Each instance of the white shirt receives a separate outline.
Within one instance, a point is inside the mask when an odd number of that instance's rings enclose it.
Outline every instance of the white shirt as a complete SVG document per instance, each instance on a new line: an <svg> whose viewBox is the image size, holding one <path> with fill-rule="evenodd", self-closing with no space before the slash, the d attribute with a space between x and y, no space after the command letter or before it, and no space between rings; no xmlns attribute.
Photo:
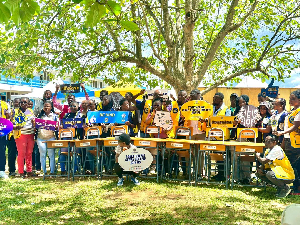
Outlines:
<svg viewBox="0 0 300 225"><path fill-rule="evenodd" d="M123 152L122 148L118 145L115 149L116 154L121 154ZM134 149L137 147L131 144L130 145L130 146L128 150Z"/></svg>
<svg viewBox="0 0 300 225"><path fill-rule="evenodd" d="M269 153L266 157L265 155L265 158L270 160L273 161L276 159L282 159L284 158L284 154L282 148L280 146L276 145L277 146L274 146L272 150L271 149Z"/></svg>
<svg viewBox="0 0 300 225"><path fill-rule="evenodd" d="M299 113L295 116L294 121L298 121L299 123L300 119L300 112L297 112Z"/></svg>
<svg viewBox="0 0 300 225"><path fill-rule="evenodd" d="M288 117L290 116L286 116L285 118L284 125L284 131L288 130L289 126L288 128ZM284 134L284 138L290 138L290 134L289 133L285 133L287 134Z"/></svg>

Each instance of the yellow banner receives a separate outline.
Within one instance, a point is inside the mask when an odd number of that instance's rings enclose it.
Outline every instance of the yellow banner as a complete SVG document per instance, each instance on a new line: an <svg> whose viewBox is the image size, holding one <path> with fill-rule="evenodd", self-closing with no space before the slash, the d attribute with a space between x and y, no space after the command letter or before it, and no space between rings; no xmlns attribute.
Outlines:
<svg viewBox="0 0 300 225"><path fill-rule="evenodd" d="M193 120L206 119L210 117L213 113L213 106L205 101L199 100L192 100L194 101L190 101L182 105L181 109L181 113L185 118L187 120Z"/></svg>

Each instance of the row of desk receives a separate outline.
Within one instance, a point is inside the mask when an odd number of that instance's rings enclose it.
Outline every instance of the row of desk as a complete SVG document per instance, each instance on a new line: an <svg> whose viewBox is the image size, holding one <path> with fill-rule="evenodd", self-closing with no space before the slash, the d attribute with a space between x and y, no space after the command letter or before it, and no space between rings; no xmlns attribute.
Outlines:
<svg viewBox="0 0 300 225"><path fill-rule="evenodd" d="M145 148L156 148L161 150L163 156L167 150L174 149L178 151L184 150L189 152L189 168L191 172L192 158L192 152L198 159L200 152L210 151L208 152L225 152L226 156L226 165L230 166L228 163L228 159L229 149L234 149L233 165L235 165L235 155L243 153L256 153L254 152L262 153L265 145L262 143L242 142L230 141L213 141L197 140L175 139L146 138L145 138L133 137L131 139L134 145L138 147ZM87 148L94 147L96 150L96 155L99 156L101 151L103 151L103 147L114 147L118 145L118 141L113 137L106 138L99 138L79 140L55 140L46 142L48 148L68 148L68 164L70 164L70 155L74 154L76 148ZM101 168L99 172L98 168L99 162L103 163L103 153L102 157L96 160L97 170L96 175L102 178L103 173L101 165ZM228 170L229 169L225 168L226 174L226 187L228 187L229 177ZM191 173L189 173L189 184L191 181ZM69 169L67 175L70 180L70 171ZM197 169L196 170L196 179L195 183L197 183ZM158 172L157 174L157 182L159 179ZM75 175L73 169L73 180ZM233 177L231 185L233 186ZM44 175L44 178L48 175ZM232 146L233 148L228 148ZM73 162L74 165L74 159Z"/></svg>

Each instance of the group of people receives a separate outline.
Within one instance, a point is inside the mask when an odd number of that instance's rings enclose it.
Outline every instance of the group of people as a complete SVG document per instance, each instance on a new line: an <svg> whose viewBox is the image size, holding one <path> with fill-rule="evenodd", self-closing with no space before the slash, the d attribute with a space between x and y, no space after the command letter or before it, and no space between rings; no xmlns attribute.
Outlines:
<svg viewBox="0 0 300 225"><path fill-rule="evenodd" d="M0 137L0 177L7 177L5 170L6 160L5 155L6 145L8 149L8 167L10 176L16 176L15 160L17 156L18 172L21 177L34 176L33 167L46 173L46 153L50 159L50 174L56 174L55 155L55 150L46 148L45 141L53 140L59 138L56 131L40 128L35 130L35 118L54 121L58 122L57 130L62 129L62 119L71 118L87 118L88 111L113 111L117 110L129 112L128 120L124 124L128 126L129 137L136 137L183 138L176 135L176 127L182 126L190 128L192 140L204 140L206 136L206 128L209 122L204 119L198 121L189 120L182 115L181 108L186 102L203 99L198 89L192 90L189 94L184 90L180 90L177 94L177 100L172 96L168 99L163 98L161 90L154 90L153 99L144 98L140 101L136 100L140 96L145 96L145 89L135 96L129 92L118 102L119 110L114 107L113 98L105 91L100 91L100 103L90 100L83 84L80 84L87 98L79 104L76 100L74 95L69 94L67 98L67 105L60 104L57 99L57 94L60 86L56 86L56 92L52 95L50 90L45 91L42 101L38 104L33 105L32 101L25 97L14 99L12 107L1 100L0 117L12 120L15 129L7 136ZM255 126L258 130L257 142L266 143L267 150L264 156L257 155L258 160L262 165L258 172L258 176L264 176L278 187L278 196L283 196L290 191L287 183L293 183L294 191L297 193L299 184L300 164L299 160L300 150L298 142L300 121L300 89L291 93L289 101L292 111L286 112L286 100L282 98L268 99L258 94L258 108L259 118ZM225 95L217 91L213 98L213 109L212 116L238 116L244 105L249 105L249 98L246 94L239 96L233 92L230 96L230 107L224 104ZM157 111L169 111L173 122L173 128L169 130L160 129L160 134L148 134L145 129L148 125L155 125L154 120ZM96 125L102 127L101 137L111 137L111 127L119 124L92 124L86 119L85 127ZM67 173L64 163L66 156L60 153L60 165L62 174ZM84 128L76 128L76 138L81 139L85 138ZM230 139L237 139L236 129L230 129ZM117 163L113 166L122 180L122 173ZM131 147L126 136L124 141L119 143L129 148ZM219 172L214 178L218 180L224 179L223 173ZM243 177L241 182L249 182L250 174ZM94 172L94 164L90 163L86 168ZM133 183L138 184L136 177L134 175ZM284 182L273 182L275 178L280 181L289 180ZM243 127L237 119L237 127ZM93 156L87 154L89 159L93 160ZM187 172L182 163L183 171ZM278 164L283 168L278 170ZM24 168L24 162L26 166L26 172ZM280 164L282 160L286 163ZM218 171L222 170L220 165ZM67 151L65 148L60 151ZM271 175L269 171L274 171ZM119 179L119 184L123 183ZM113 168L104 168L108 170Z"/></svg>

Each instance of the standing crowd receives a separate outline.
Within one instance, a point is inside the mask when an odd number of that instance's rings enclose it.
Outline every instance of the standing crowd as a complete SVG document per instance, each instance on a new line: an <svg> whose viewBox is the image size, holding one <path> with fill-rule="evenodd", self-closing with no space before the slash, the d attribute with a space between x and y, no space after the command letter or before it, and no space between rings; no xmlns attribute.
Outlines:
<svg viewBox="0 0 300 225"><path fill-rule="evenodd" d="M58 102L57 97L59 86L56 87L56 91L53 95L49 90L45 91L42 101L34 105L30 99L23 97L14 99L11 106L2 100L0 107L0 117L11 120L14 125L14 130L9 135L0 137L0 177L7 178L5 171L6 161L5 151L8 147L8 166L9 176L16 176L16 158L18 167L18 172L21 177L34 176L41 171L46 174L46 154L50 161L50 174L56 174L55 155L55 149L46 149L45 141L58 139L58 132L62 127L62 119L71 118L87 118L88 111L113 111L117 110L129 112L128 120L125 124L129 128L127 137L123 135L119 142L121 146L133 147L129 144L130 137L140 136L140 137L179 138L176 134L176 127L181 126L188 127L192 131L191 140L205 140L206 134L207 120L194 121L186 119L180 112L182 105L192 100L203 100L198 88L188 93L182 90L177 93L178 98L164 99L160 90L155 91L151 100L145 98L141 101L135 100L141 95L145 95L145 89L135 96L129 92L118 102L119 108L115 109L113 100L107 91L101 91L99 104L90 99L83 84L81 84L86 99L79 104L76 100L74 95L69 94L67 98L67 104L63 105ZM291 93L289 100L291 111L286 112L286 100L282 98L268 99L258 94L258 110L260 117L255 126L258 130L257 142L265 143L267 149L264 155L257 154L257 159L262 164L257 174L274 184L278 187L278 196L285 196L290 191L288 184L293 182L294 192L299 192L300 158L299 138L300 114L300 89ZM213 98L213 116L237 116L243 107L249 103L249 98L246 94L239 96L233 92L230 96L230 107L224 104L224 95L218 91ZM154 120L157 111L169 111L173 122L173 128L169 130L160 129L159 134L148 134L144 129L150 125L155 125ZM59 122L56 131L35 128L35 118ZM101 137L105 138L111 136L111 127L119 124L91 124L87 119L84 127L96 125L102 127ZM60 154L60 164L61 174L65 174L66 170L64 162L66 155ZM85 136L84 128L77 128L75 137L82 140ZM230 139L237 140L236 129L230 129ZM246 174L239 182L250 183L250 176ZM87 168L91 173L95 173L94 164L90 163ZM218 180L224 179L223 173L217 173L214 178ZM237 127L244 128L237 120ZM132 182L139 184L135 176ZM186 172L182 163L182 171ZM121 170L115 166L115 171ZM68 149L61 149L62 153ZM87 156L92 159L92 155ZM109 170L113 168L105 168Z"/></svg>

